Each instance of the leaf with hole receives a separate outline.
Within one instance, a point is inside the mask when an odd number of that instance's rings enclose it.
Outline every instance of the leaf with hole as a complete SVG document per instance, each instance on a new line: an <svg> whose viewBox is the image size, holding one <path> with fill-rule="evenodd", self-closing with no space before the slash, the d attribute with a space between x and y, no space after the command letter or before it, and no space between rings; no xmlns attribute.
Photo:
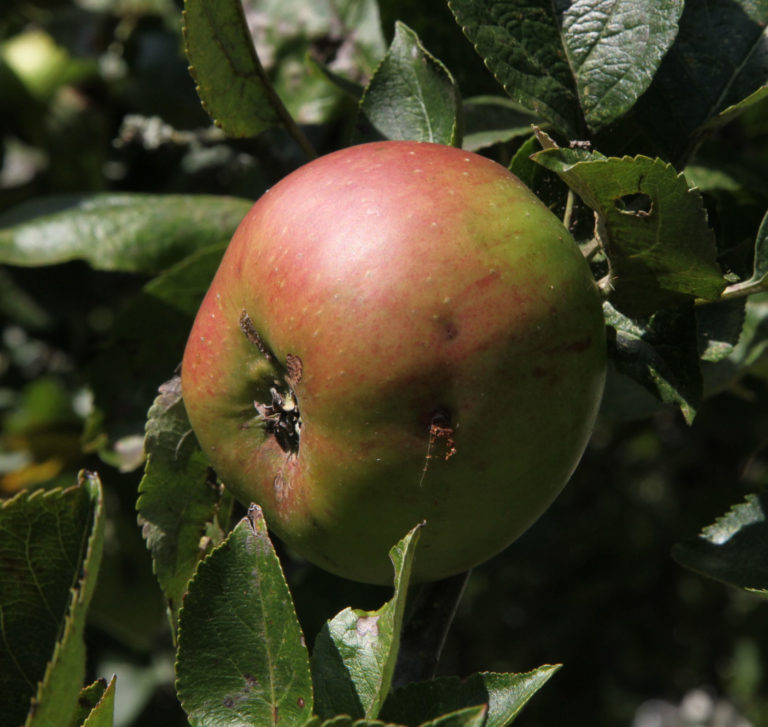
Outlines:
<svg viewBox="0 0 768 727"><path fill-rule="evenodd" d="M630 317L649 315L660 308L680 305L695 298L717 300L727 284L718 265L714 237L699 193L689 187L684 176L662 160L643 157L606 158L601 155L578 150L551 148L534 154L534 160L556 173L598 214L600 238L610 262L612 287L609 299L614 306Z"/></svg>

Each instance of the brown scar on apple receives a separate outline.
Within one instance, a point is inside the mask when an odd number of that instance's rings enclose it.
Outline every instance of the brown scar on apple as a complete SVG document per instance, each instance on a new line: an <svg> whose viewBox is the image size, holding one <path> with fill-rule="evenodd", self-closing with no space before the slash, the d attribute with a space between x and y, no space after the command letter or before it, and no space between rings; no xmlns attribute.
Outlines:
<svg viewBox="0 0 768 727"><path fill-rule="evenodd" d="M451 423L451 413L445 409L440 409L433 414L430 424L427 450L419 484L421 486L429 468L430 461L440 456L447 462L457 451L454 439L455 430ZM439 446L442 451L438 453L434 451Z"/></svg>
<svg viewBox="0 0 768 727"><path fill-rule="evenodd" d="M253 324L247 312L243 309L240 314L239 323L241 329L249 341L257 347L262 354L269 360L273 360L274 356L266 345Z"/></svg>
<svg viewBox="0 0 768 727"><path fill-rule="evenodd" d="M288 353L286 357L286 380L293 386L301 382L303 374L303 364L301 359L294 354Z"/></svg>

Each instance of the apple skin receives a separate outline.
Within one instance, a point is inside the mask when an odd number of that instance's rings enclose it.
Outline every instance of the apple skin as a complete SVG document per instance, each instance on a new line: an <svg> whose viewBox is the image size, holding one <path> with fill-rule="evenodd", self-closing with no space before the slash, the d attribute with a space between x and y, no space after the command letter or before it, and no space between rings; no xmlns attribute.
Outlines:
<svg viewBox="0 0 768 727"><path fill-rule="evenodd" d="M604 323L600 296L580 249L558 219L513 175L492 160L451 147L426 143L389 141L353 146L317 159L284 178L259 199L237 229L194 322L182 362L182 391L191 426L221 479L240 501L259 503L273 532L304 558L340 576L369 583L392 583L388 550L415 525L425 520L413 569L413 582L440 579L472 568L505 548L538 518L569 480L589 439L603 389L606 363Z"/></svg>

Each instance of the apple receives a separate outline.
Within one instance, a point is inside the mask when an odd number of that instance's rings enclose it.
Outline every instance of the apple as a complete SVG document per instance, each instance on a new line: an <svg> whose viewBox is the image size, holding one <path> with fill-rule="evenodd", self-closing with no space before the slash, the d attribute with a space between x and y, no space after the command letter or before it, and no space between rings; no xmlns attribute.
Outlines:
<svg viewBox="0 0 768 727"><path fill-rule="evenodd" d="M371 583L392 583L388 550L415 525L425 521L414 565L413 582L444 578L469 569L504 549L537 519L569 480L589 439L603 389L606 353L601 298L586 260L561 222L509 171L486 157L431 143L388 141L353 146L312 161L284 178L256 202L235 233L192 326L182 365L182 393L193 430L221 479L240 501L260 504L272 531L300 556L340 576Z"/></svg>

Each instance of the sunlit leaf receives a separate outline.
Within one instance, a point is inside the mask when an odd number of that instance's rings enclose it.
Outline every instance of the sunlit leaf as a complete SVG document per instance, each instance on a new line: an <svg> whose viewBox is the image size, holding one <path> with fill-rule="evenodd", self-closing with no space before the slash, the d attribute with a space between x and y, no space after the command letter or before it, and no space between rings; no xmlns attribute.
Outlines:
<svg viewBox="0 0 768 727"><path fill-rule="evenodd" d="M193 195L154 195L138 194L100 194L85 196L59 196L37 199L18 206L0 215L0 263L24 266L50 265L80 259L99 270L150 273L157 273L195 251L230 238L235 229L252 205L252 201L232 197Z"/></svg>
<svg viewBox="0 0 768 727"><path fill-rule="evenodd" d="M375 129L388 140L413 140L456 145L461 145L461 101L458 88L448 69L424 48L415 32L399 21L392 44L364 92L359 106Z"/></svg>
<svg viewBox="0 0 768 727"><path fill-rule="evenodd" d="M272 546L260 508L252 506L249 512L224 541L199 565L181 609L176 671L178 695L193 727L216 725L244 724L266 726L300 727L309 720L314 707L308 655L289 591L280 564Z"/></svg>
<svg viewBox="0 0 768 727"><path fill-rule="evenodd" d="M101 484L95 475L83 473L78 486L63 490L23 492L0 505L0 629L4 648L0 650L0 701L7 724L31 727L60 727L67 724L74 713L85 675L85 645L83 639L87 611L96 581L101 558L104 524Z"/></svg>
<svg viewBox="0 0 768 727"><path fill-rule="evenodd" d="M181 396L180 379L176 377L163 385L148 415L145 444L147 463L139 488L137 506L142 532L153 559L154 570L164 594L173 629L177 626L178 613L188 584L204 551L202 542L208 525L213 521L219 500L218 487L189 423Z"/></svg>
<svg viewBox="0 0 768 727"><path fill-rule="evenodd" d="M571 138L583 138L586 128L597 130L625 114L649 86L662 59L675 38L682 5L681 0L613 0L609 1L581 0L562 7L538 0L450 0L449 4L457 20L491 71L511 97L554 125L557 130Z"/></svg>
<svg viewBox="0 0 768 727"><path fill-rule="evenodd" d="M615 307L632 317L650 314L662 307L674 306L695 298L717 300L726 284L719 267L713 232L709 226L700 193L689 187L684 176L662 160L643 157L606 158L598 154L569 149L551 148L535 154L536 161L557 173L599 215L602 227L602 242L610 261L613 283L610 300Z"/></svg>
<svg viewBox="0 0 768 727"><path fill-rule="evenodd" d="M221 0L215 3L208 3L203 0L184 0L184 27L185 47L191 73L197 85L197 90L205 108L216 124L232 137L253 137L267 129L284 124L286 112L257 55L240 0Z"/></svg>
<svg viewBox="0 0 768 727"><path fill-rule="evenodd" d="M323 717L330 717L336 714L348 714L354 717L376 718L389 692L397 660L405 603L413 559L419 536L419 528L415 528L389 552L395 569L395 592L393 598L376 611L368 611L346 608L325 624L316 640L311 662L317 713Z"/></svg>
<svg viewBox="0 0 768 727"><path fill-rule="evenodd" d="M649 86L661 61L677 35L677 23L683 8L683 0L576 0L563 12L562 29L576 83L578 94L585 118L590 128L599 129L625 114Z"/></svg>

